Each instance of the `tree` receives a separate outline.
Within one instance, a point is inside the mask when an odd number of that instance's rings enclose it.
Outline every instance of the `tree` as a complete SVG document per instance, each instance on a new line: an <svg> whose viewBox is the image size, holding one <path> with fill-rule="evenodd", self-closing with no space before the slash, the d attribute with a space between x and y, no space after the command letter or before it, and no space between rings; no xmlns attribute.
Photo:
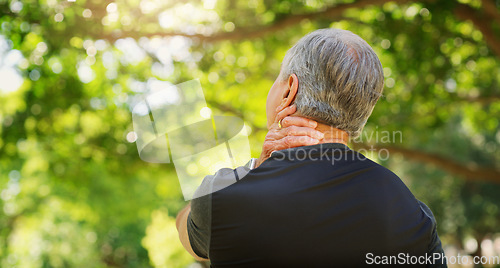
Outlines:
<svg viewBox="0 0 500 268"><path fill-rule="evenodd" d="M265 97L279 71L281 59L291 45L308 32L319 28L336 27L353 31L374 47L384 66L385 83L384 96L377 105L360 139L351 145L358 150L366 149L369 156L390 168L402 177L418 198L428 203L438 219L439 231L445 243L462 248L465 238L472 237L479 241L499 231L500 150L499 101L500 14L498 1L488 0L399 1L377 0L338 1L334 0L169 1L165 2L124 0L102 3L98 1L0 1L0 50L2 64L0 68L0 167L1 173L0 266L94 266L143 267L149 265L183 266L191 261L173 245L163 256L154 249L156 245L172 245L165 240L154 240L155 234L171 235L171 218L184 204L173 166L143 163L138 157L131 125L130 107L137 95L166 81L174 84L195 78L200 78L208 104L217 114L238 115L252 127L251 144L253 155L258 156L265 132Z"/></svg>

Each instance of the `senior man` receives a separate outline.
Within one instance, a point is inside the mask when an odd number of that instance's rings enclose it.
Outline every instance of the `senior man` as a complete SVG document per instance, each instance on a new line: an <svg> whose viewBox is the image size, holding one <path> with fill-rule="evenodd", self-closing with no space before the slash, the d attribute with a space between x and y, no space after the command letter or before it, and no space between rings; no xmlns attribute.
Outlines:
<svg viewBox="0 0 500 268"><path fill-rule="evenodd" d="M358 36L348 31L335 29L321 29L307 35L288 51L283 61L280 73L268 95L266 108L269 131L264 142L261 157L247 166L221 170L203 180L200 189L222 189L195 199L177 216L177 226L182 244L197 260L210 260L212 267L298 267L321 266L358 266L370 264L421 264L429 266L445 266L441 244L436 229L436 222L429 208L415 198L397 175L348 147L348 138L356 137L364 126L383 90L383 73L380 61L370 46Z"/></svg>

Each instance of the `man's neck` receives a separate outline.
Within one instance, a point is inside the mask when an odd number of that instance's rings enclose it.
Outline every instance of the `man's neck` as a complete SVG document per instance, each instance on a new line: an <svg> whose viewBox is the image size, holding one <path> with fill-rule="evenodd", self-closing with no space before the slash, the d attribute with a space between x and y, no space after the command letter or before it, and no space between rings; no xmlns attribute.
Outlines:
<svg viewBox="0 0 500 268"><path fill-rule="evenodd" d="M316 128L316 129L324 134L324 138L319 142L322 143L341 143L347 145L349 137L348 133L347 132L334 127L319 123L318 124Z"/></svg>

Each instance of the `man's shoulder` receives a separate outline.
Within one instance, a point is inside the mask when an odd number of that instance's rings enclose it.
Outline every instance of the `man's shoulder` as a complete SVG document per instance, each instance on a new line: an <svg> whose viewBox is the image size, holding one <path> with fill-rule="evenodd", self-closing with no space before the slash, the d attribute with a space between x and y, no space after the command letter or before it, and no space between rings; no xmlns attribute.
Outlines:
<svg viewBox="0 0 500 268"><path fill-rule="evenodd" d="M419 202L401 177L388 168L368 158L358 160L361 166L362 164L362 170L365 170L362 178L363 182L360 186L360 190L370 193L382 202L382 200L388 201L391 200L406 200L406 202L399 203L399 205L404 205L402 204L410 205L415 208L419 207Z"/></svg>
<svg viewBox="0 0 500 268"><path fill-rule="evenodd" d="M388 168L378 163L363 155L364 158L360 159L359 158L359 162L366 166L364 167L369 170L370 173L379 175L374 178L382 179L387 181L391 181L395 182L399 184L400 183L404 184L400 177L391 170ZM357 154L361 154L362 153L356 152Z"/></svg>
<svg viewBox="0 0 500 268"><path fill-rule="evenodd" d="M234 169L228 168L223 168L218 170L215 174L211 175L207 175L202 181L200 185L195 192L193 197L194 199L209 195L225 188L244 178L250 171L249 165L244 165L246 166L241 166Z"/></svg>

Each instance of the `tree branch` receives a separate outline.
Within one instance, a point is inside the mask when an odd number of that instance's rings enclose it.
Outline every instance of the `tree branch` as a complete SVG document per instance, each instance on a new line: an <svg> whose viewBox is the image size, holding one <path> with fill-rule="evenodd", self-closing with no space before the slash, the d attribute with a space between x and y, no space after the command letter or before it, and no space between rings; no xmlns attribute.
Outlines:
<svg viewBox="0 0 500 268"><path fill-rule="evenodd" d="M267 128L256 125L253 123L247 122L243 113L229 105L223 104L213 100L207 100L207 104L212 107L217 109L222 112L229 113L240 118L247 124L253 129L251 130L258 132L263 131L267 131Z"/></svg>
<svg viewBox="0 0 500 268"><path fill-rule="evenodd" d="M490 96L476 96L478 97L469 96L462 98L461 99L461 100L469 102L476 102L485 105L495 102L500 101L500 95L492 95Z"/></svg>
<svg viewBox="0 0 500 268"><path fill-rule="evenodd" d="M488 167L480 166L475 163L471 163L465 164L454 161L446 157L436 154L406 148L391 146L373 145L373 148L380 150L385 149L392 153L398 153L402 155L406 158L414 161L429 164L455 175L463 177L470 181L485 181L500 184L500 170L492 167ZM365 144L357 145L365 149L369 147Z"/></svg>
<svg viewBox="0 0 500 268"><path fill-rule="evenodd" d="M488 14L495 11L485 11L487 19L482 13L475 9L467 5L463 4L458 4L454 11L457 17L463 20L470 20L474 25L483 35L485 40L488 45L496 55L500 57L500 41L496 34L491 26L492 20L494 20L494 17L490 17ZM487 6L483 7L487 9ZM486 0L482 3L487 2Z"/></svg>
<svg viewBox="0 0 500 268"><path fill-rule="evenodd" d="M478 103L482 105L487 105L495 102L500 101L500 94L482 95L477 96L471 95L462 95L455 93L449 93L449 97L450 104L453 104L457 102L461 102Z"/></svg>
<svg viewBox="0 0 500 268"><path fill-rule="evenodd" d="M492 18L498 23L500 24L500 13L494 1L492 0L483 0L481 1L482 5L482 9L486 14Z"/></svg>
<svg viewBox="0 0 500 268"><path fill-rule="evenodd" d="M118 37L110 34L97 37L112 42L119 38L130 37L137 39L141 37L151 37L158 36L162 37L175 36L181 36L196 39L205 42L215 42L223 40L238 41L248 39L259 38L295 25L306 19L331 18L340 18L347 9L356 8L363 8L372 5L381 5L388 2L392 2L405 3L413 0L359 0L352 3L339 4L317 12L302 14L291 14L269 25L262 25L255 27L238 28L231 32L218 33L213 35L192 34L188 34L180 32L157 32L153 33L135 32L122 32Z"/></svg>
<svg viewBox="0 0 500 268"><path fill-rule="evenodd" d="M222 32L211 35L195 34L189 34L182 32L160 32L146 33L139 31L132 31L105 33L93 37L97 39L104 39L113 42L121 38L130 37L136 39L143 37L161 37L180 36L198 40L207 43L225 40L232 41L239 41L249 39L260 38L272 33L280 31L295 25L306 19L313 19L323 18L340 19L346 10L352 8L362 8L372 5L382 5L388 2L395 2L402 3L411 2L415 0L359 0L352 3L339 4L317 12L302 14L291 14L269 25L262 25L254 27L248 27L238 28L231 32ZM457 17L463 20L471 20L474 25L481 31L487 43L496 55L500 56L500 41L497 37L491 26L491 20L500 23L500 14L497 9L494 2L490 0L482 0L483 10L489 19L484 19L483 14L477 10L465 4L458 4L454 11Z"/></svg>

